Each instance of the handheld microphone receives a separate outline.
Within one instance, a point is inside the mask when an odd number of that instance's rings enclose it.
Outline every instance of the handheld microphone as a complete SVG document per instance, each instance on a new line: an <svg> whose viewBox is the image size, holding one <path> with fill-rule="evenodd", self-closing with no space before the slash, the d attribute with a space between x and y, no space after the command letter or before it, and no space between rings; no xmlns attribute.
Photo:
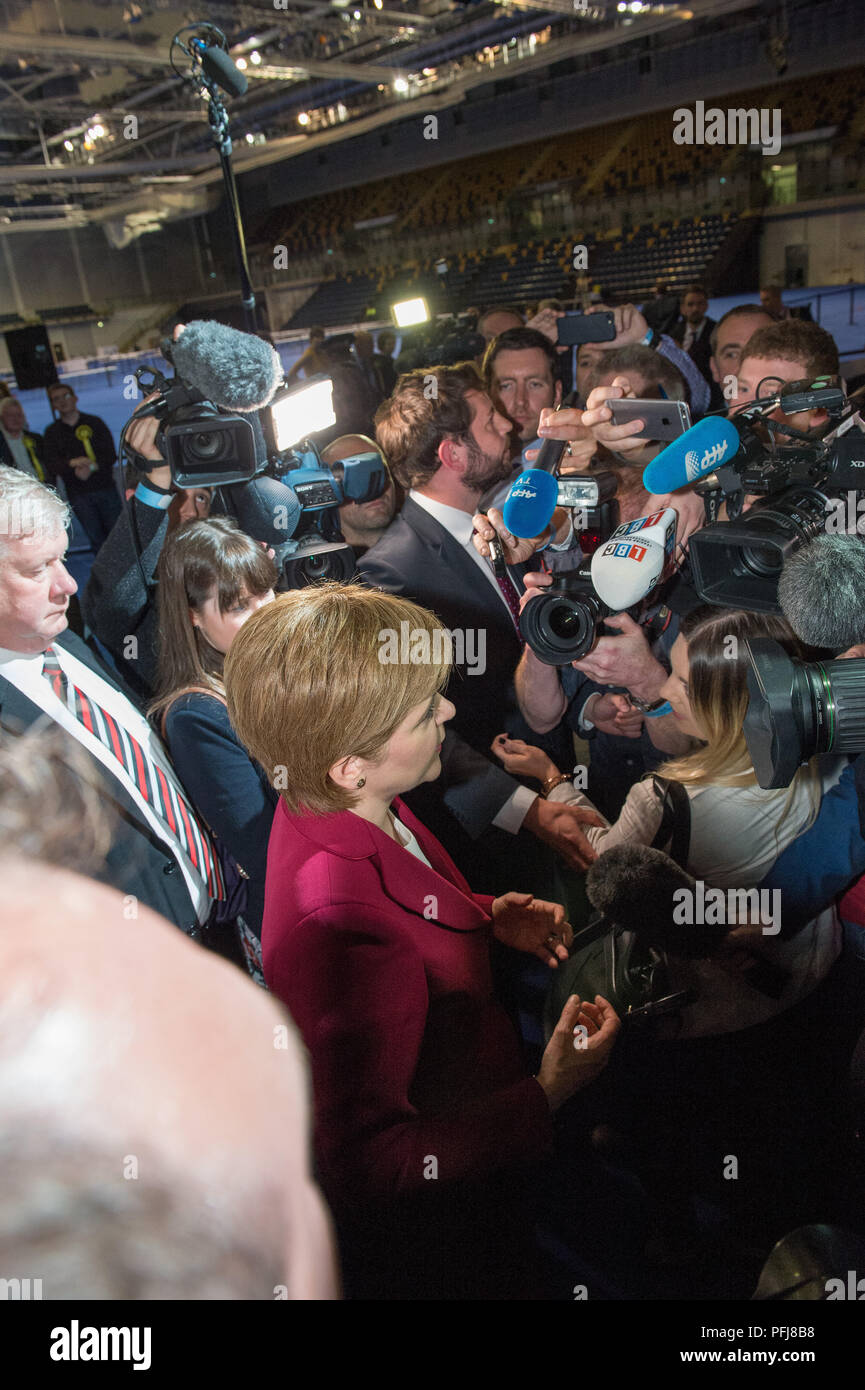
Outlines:
<svg viewBox="0 0 865 1390"><path fill-rule="evenodd" d="M541 443L532 467L523 471L513 484L503 507L503 519L509 531L518 538L530 538L541 534L549 524L557 504L558 489L556 471L567 445L566 441L545 439ZM559 409L572 407L578 399L576 389L563 400ZM524 457L539 441L535 441L523 450Z"/></svg>
<svg viewBox="0 0 865 1390"><path fill-rule="evenodd" d="M824 534L812 539L786 561L778 585L778 595L782 612L800 639L810 645L840 652L865 640L865 544L859 536L850 534Z"/></svg>
<svg viewBox="0 0 865 1390"><path fill-rule="evenodd" d="M244 413L256 411L267 405L283 381L283 369L278 354L271 344L256 336L242 332L217 322L198 320L186 325L177 340L170 345L170 355L178 374L207 400L224 409Z"/></svg>
<svg viewBox="0 0 865 1390"><path fill-rule="evenodd" d="M285 482L265 476L256 478L252 484L244 487L230 489L231 499L230 503L239 526L248 534L272 547L279 547L293 536L301 517L301 504L294 490Z"/></svg>
<svg viewBox="0 0 865 1390"><path fill-rule="evenodd" d="M236 65L226 51L216 45L206 45L201 38L193 38L190 42L190 46L199 57L202 69L206 77L224 90L230 96L237 97L245 94L248 87L248 81L245 75Z"/></svg>
<svg viewBox="0 0 865 1390"><path fill-rule="evenodd" d="M512 534L520 538L530 538L541 534L549 524L557 504L558 492L558 480L550 473L529 468L519 475L512 485L504 504L502 512L505 525Z"/></svg>
<svg viewBox="0 0 865 1390"><path fill-rule="evenodd" d="M664 575L672 561L676 530L676 511L670 507L619 526L607 542L594 551L590 567L592 586L599 597L613 612L623 612L642 600L657 584Z"/></svg>
<svg viewBox="0 0 865 1390"><path fill-rule="evenodd" d="M671 443L649 463L643 473L643 485L649 493L663 495L688 485L711 473L724 464L730 463L741 448L743 437L733 421L713 416L704 418Z"/></svg>

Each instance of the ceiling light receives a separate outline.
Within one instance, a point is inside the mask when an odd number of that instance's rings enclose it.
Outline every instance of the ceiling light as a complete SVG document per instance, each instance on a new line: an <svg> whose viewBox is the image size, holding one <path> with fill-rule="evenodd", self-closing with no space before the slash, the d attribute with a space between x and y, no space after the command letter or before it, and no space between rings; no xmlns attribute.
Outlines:
<svg viewBox="0 0 865 1390"><path fill-rule="evenodd" d="M394 90L400 93L404 93L408 91L409 85L406 79L401 76L394 81Z"/></svg>
<svg viewBox="0 0 865 1390"><path fill-rule="evenodd" d="M245 137L247 144L253 144L255 139L254 133L247 132Z"/></svg>
<svg viewBox="0 0 865 1390"><path fill-rule="evenodd" d="M244 57L239 57L234 61L237 68L241 70L246 70L248 66L247 61Z"/></svg>
<svg viewBox="0 0 865 1390"><path fill-rule="evenodd" d="M353 17L356 21L361 19L361 13L358 9L353 12Z"/></svg>
<svg viewBox="0 0 865 1390"><path fill-rule="evenodd" d="M74 148L73 142L67 138L64 142L64 148L69 152L73 152Z"/></svg>
<svg viewBox="0 0 865 1390"><path fill-rule="evenodd" d="M309 113L305 112L300 112L297 118L299 125L305 126L309 124L310 118Z"/></svg>
<svg viewBox="0 0 865 1390"><path fill-rule="evenodd" d="M383 6L383 0L374 0L375 7L377 10L381 10Z"/></svg>
<svg viewBox="0 0 865 1390"><path fill-rule="evenodd" d="M255 65L259 65L262 61L261 54L257 50L253 50L250 54L250 61Z"/></svg>

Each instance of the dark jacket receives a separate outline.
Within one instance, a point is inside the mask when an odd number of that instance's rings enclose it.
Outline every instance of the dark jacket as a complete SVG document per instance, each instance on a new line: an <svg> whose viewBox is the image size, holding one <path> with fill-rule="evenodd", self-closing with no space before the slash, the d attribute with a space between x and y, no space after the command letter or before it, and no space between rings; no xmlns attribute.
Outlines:
<svg viewBox="0 0 865 1390"><path fill-rule="evenodd" d="M100 417L79 412L79 419L73 427L58 419L46 428L44 439L46 462L53 475L64 482L70 502L74 502L77 497L102 490L114 489L113 468L117 456L113 438L108 427ZM82 481L71 468L69 459L87 456L86 442L79 436L89 430L89 442L98 467L90 477Z"/></svg>
<svg viewBox="0 0 865 1390"><path fill-rule="evenodd" d="M225 705L217 697L199 693L186 693L170 707L165 722L165 738L176 772L193 804L221 844L227 849L248 876L245 921L256 936L260 937L263 912L268 839L279 795L270 785L262 768L251 759L233 731Z"/></svg>
<svg viewBox="0 0 865 1390"><path fill-rule="evenodd" d="M81 598L82 614L87 625L116 661L124 679L144 701L155 693L157 670L157 634L158 628L154 575L168 527L168 511L144 505L134 494L95 557L87 586ZM139 549L141 554L140 567L136 557Z"/></svg>
<svg viewBox="0 0 865 1390"><path fill-rule="evenodd" d="M92 767L103 789L103 803L113 822L111 844L104 869L94 876L126 895L133 896L196 938L203 936L180 867L169 846L153 832L119 779L112 776L95 758ZM29 730L37 721L46 719L46 714L8 681L0 675L0 729L13 736ZM53 643L66 649L110 684L125 694L122 686L78 637L66 631ZM82 745L64 732L62 737L81 749Z"/></svg>
<svg viewBox="0 0 865 1390"><path fill-rule="evenodd" d="M708 383L712 382L710 362L711 356L711 333L717 321L707 317L699 334L690 347L688 354ZM678 344L683 345L687 326L682 318L671 331L671 335Z"/></svg>
<svg viewBox="0 0 865 1390"><path fill-rule="evenodd" d="M48 468L45 459L44 439L42 435L30 430L24 430L22 434L22 439L28 439L37 457L43 468L44 476L41 481L49 483L53 480L53 476ZM4 436L0 431L0 465L17 468L18 465Z"/></svg>

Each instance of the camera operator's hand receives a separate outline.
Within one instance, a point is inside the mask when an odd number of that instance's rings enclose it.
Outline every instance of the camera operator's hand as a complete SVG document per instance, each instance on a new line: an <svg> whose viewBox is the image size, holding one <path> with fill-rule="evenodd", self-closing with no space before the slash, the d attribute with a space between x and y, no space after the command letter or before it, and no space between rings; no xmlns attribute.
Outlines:
<svg viewBox="0 0 865 1390"><path fill-rule="evenodd" d="M596 812L585 807L550 801L538 797L529 809L523 821L523 827L554 849L573 870L583 872L598 856L583 833L581 825L605 826L606 822Z"/></svg>
<svg viewBox="0 0 865 1390"><path fill-rule="evenodd" d="M865 658L865 644L856 644L847 650L839 654L838 659L858 659Z"/></svg>
<svg viewBox="0 0 865 1390"><path fill-rule="evenodd" d="M171 467L166 463L155 442L160 422L156 416L148 416L137 420L134 415L124 438L131 448L148 460L158 461L159 466L148 471L147 477L157 486L167 491L171 489ZM153 393L143 400L145 405L158 397L158 393Z"/></svg>
<svg viewBox="0 0 865 1390"><path fill-rule="evenodd" d="M648 331L648 323L637 307L632 304L627 304L611 309L604 305L592 305L586 313L612 312L617 336L611 341L593 343L591 347L606 351L629 345L642 343Z"/></svg>
<svg viewBox="0 0 865 1390"><path fill-rule="evenodd" d="M521 615L527 604L536 597L546 588L552 584L554 576L550 573L545 571L531 571L524 576L525 592L520 596L519 611ZM527 652L531 652L531 648L527 648Z"/></svg>
<svg viewBox="0 0 865 1390"><path fill-rule="evenodd" d="M602 636L587 657L570 663L598 684L621 686L648 703L658 698L661 688L668 679L666 670L653 655L644 632L626 612L604 619L607 625L619 629L621 635L616 637Z"/></svg>
<svg viewBox="0 0 865 1390"><path fill-rule="evenodd" d="M598 994L593 1005L582 1001L578 995L572 995L565 1004L553 1034L544 1052L536 1079L546 1093L551 1110L555 1111L576 1092L592 1082L606 1066L622 1023L610 1003Z"/></svg>
<svg viewBox="0 0 865 1390"><path fill-rule="evenodd" d="M581 420L583 425L591 428L596 442L620 454L625 454L643 449L647 442L644 438L634 438L644 427L645 422L639 419L633 420L620 425L611 425L612 413L605 403L607 400L636 399L636 395L626 376L617 376L611 385L595 387L590 393Z"/></svg>
<svg viewBox="0 0 865 1390"><path fill-rule="evenodd" d="M644 720L643 713L634 707L626 695L609 693L594 695L586 704L583 714L585 719L602 732L630 738L640 738Z"/></svg>
<svg viewBox="0 0 865 1390"><path fill-rule="evenodd" d="M475 548L486 559L490 559L489 541L498 538L501 543L504 560L509 565L523 563L531 558L539 547L552 538L553 543L561 543L568 532L568 517L565 508L556 508L547 530L535 538L516 538L505 526L502 513L499 509L491 508L488 513L478 513L473 517L474 533L472 539Z"/></svg>

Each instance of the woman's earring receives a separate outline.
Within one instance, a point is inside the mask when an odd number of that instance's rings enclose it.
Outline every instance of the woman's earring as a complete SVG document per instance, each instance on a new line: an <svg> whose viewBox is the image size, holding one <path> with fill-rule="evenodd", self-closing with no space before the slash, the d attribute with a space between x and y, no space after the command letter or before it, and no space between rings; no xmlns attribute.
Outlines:
<svg viewBox="0 0 865 1390"><path fill-rule="evenodd" d="M360 789L364 787L366 781L365 777L361 777L356 784L357 788Z"/></svg>

